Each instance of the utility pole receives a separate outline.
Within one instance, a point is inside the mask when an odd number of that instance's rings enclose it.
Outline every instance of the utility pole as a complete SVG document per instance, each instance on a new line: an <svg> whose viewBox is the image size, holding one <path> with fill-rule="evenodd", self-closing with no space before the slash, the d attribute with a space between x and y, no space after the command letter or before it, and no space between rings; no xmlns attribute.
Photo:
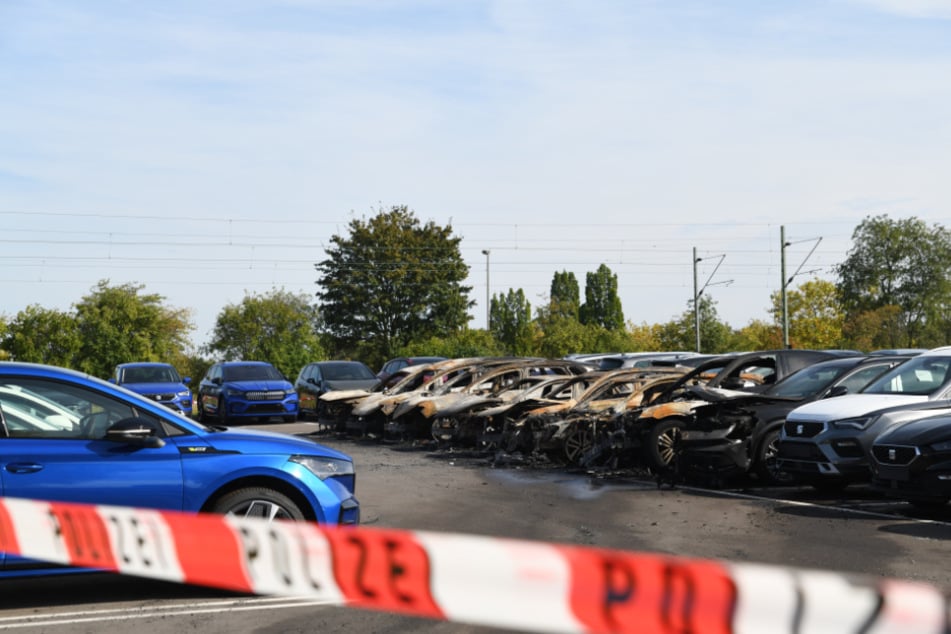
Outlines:
<svg viewBox="0 0 951 634"><path fill-rule="evenodd" d="M786 247L790 245L785 240L785 228L784 225L780 227L781 249L781 275L782 279L781 292L782 325L783 343L783 348L789 348L789 327L787 295L786 256Z"/></svg>
<svg viewBox="0 0 951 634"><path fill-rule="evenodd" d="M698 289L697 264L704 259L697 257L697 252L696 247L693 247L693 262L694 288L693 300L694 308L694 317L696 352L701 353L700 324L700 298L707 286L716 285L730 285L733 281L732 279L711 284L711 280L719 268L725 258L725 253L717 256L711 256L718 258L717 264L705 283L702 288Z"/></svg>
<svg viewBox="0 0 951 634"><path fill-rule="evenodd" d="M698 278L697 263L701 260L697 256L697 249L693 246L693 275L694 319L695 341L695 349L698 354L701 350L700 327L699 294L698 291Z"/></svg>
<svg viewBox="0 0 951 634"><path fill-rule="evenodd" d="M785 227L781 226L781 273L782 277L781 294L783 344L785 348L790 348L789 335L789 319L788 310L787 289L795 277L801 273L803 267L815 251L822 239L822 237L799 241L800 242L809 242L814 240L815 243L795 272L791 276L787 277L786 272L786 248L795 243L786 240L785 235ZM805 273L817 272L812 270Z"/></svg>
<svg viewBox="0 0 951 634"><path fill-rule="evenodd" d="M486 258L486 304L485 308L486 316L486 330L490 330L490 250L486 249L481 251Z"/></svg>

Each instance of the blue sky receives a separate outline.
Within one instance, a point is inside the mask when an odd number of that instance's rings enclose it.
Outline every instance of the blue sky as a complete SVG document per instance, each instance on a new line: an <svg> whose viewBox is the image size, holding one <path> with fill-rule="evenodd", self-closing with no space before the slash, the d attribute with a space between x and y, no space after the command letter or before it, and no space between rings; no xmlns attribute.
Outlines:
<svg viewBox="0 0 951 634"><path fill-rule="evenodd" d="M793 2L618 0L561 1L239 0L160 2L5 0L0 5L0 312L10 318L31 303L66 310L101 281L140 283L175 307L192 309L196 343L206 342L220 308L274 288L313 294L322 247L353 218L405 204L423 220L452 225L472 272L473 327L485 326L486 249L492 294L521 287L535 307L545 300L554 271L573 270L581 282L603 262L617 274L625 315L633 323L661 323L684 313L693 294L693 248L702 259L696 269L723 318L736 328L768 316L769 296L780 288L780 227L786 227L788 274L804 266L792 286L815 275L829 280L851 246L851 232L867 215L913 216L948 226L951 209L951 0L838 0Z"/></svg>

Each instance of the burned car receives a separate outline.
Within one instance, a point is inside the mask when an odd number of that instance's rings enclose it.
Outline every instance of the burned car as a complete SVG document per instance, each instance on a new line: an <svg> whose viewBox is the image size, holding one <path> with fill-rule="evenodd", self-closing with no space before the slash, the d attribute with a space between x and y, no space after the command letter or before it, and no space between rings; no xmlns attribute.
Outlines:
<svg viewBox="0 0 951 634"><path fill-rule="evenodd" d="M771 385L801 369L816 363L837 358L862 356L854 351L836 351L780 349L727 356L711 359L686 375L656 399L656 403L637 412L635 421L628 425L629 432L638 437L645 463L658 472L670 471L685 428L696 420L696 409L707 405L714 399L725 400L749 393L761 393ZM704 380L704 378L715 371L714 377Z"/></svg>
<svg viewBox="0 0 951 634"><path fill-rule="evenodd" d="M449 376L437 377L424 389L420 389L404 398L388 413L389 418L386 425L388 435L401 438L419 438L429 435L439 437L445 434L438 429L450 430L456 427L455 416L465 414L469 409L495 403L496 396L526 379L555 375L575 375L589 372L589 366L568 360L528 358L491 358L460 368ZM434 421L438 425L435 435L433 429Z"/></svg>
<svg viewBox="0 0 951 634"><path fill-rule="evenodd" d="M652 370L636 369L599 373L596 379L577 400L542 408L513 426L507 435L511 437L505 445L536 454L544 454L552 459L578 465L584 465L592 460L591 451L596 447L603 450L607 446L614 446L618 439L618 421L627 413L649 403L683 375L684 370L671 367Z"/></svg>

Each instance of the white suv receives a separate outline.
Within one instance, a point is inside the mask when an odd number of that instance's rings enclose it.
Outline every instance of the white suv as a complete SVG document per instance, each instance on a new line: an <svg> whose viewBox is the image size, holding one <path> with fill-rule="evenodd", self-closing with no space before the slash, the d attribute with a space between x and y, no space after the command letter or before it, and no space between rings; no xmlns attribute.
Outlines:
<svg viewBox="0 0 951 634"><path fill-rule="evenodd" d="M779 437L777 459L778 468L817 488L839 488L851 482L869 481L870 477L869 460L872 443L884 431L913 420L951 411L951 368L951 346L930 350L900 364L863 389L861 393L808 403L789 413Z"/></svg>

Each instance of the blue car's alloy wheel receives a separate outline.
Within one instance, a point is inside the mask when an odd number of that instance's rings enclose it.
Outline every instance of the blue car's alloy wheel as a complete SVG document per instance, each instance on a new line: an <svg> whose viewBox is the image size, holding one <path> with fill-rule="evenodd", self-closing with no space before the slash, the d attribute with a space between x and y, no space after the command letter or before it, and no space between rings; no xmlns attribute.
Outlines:
<svg viewBox="0 0 951 634"><path fill-rule="evenodd" d="M249 487L234 491L221 497L213 506L211 510L216 513L241 517L250 517L271 520L294 520L301 521L306 519L303 513L291 499L282 493L262 487Z"/></svg>

